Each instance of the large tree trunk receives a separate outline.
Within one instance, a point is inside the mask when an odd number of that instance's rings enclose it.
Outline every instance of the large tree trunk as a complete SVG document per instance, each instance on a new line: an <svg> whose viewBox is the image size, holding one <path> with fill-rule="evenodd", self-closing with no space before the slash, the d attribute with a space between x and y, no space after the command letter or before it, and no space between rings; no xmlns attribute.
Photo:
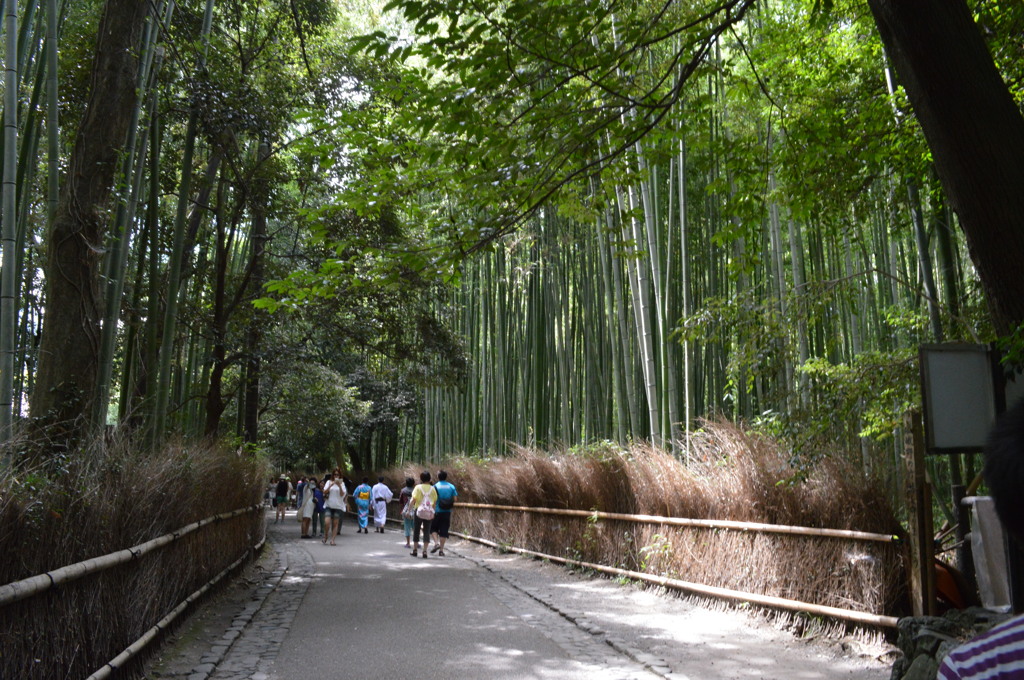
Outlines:
<svg viewBox="0 0 1024 680"><path fill-rule="evenodd" d="M988 298L997 332L1005 334L1024 320L1024 287L1020 273L1024 252L1024 119L999 74L964 0L868 0L882 38L931 148L939 177L964 230L970 253Z"/></svg>
<svg viewBox="0 0 1024 680"><path fill-rule="evenodd" d="M37 381L31 401L31 416L57 422L78 422L82 424L96 386L100 340L101 301L98 271L108 218L107 211L114 178L136 98L137 55L144 22L150 4L136 0L107 0L100 23L92 71L91 90L69 163L68 176L62 192L48 246L46 273L46 312L40 348Z"/></svg>
<svg viewBox="0 0 1024 680"><path fill-rule="evenodd" d="M262 364L260 350L263 334L263 325L266 321L266 314L256 310L247 330L245 347L244 424L243 436L245 444L254 444L258 441L260 384L262 371ZM254 181L255 188L252 207L252 255L250 263L250 273L249 289L257 296L261 293L264 282L264 257L267 239L267 208L269 197L269 188L265 177L260 177ZM270 157L270 148L268 143L262 142L258 151L260 164Z"/></svg>

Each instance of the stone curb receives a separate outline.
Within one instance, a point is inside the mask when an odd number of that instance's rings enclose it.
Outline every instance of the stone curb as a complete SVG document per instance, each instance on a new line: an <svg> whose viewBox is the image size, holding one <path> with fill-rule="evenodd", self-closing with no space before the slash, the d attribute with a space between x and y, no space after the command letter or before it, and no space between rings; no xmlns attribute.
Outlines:
<svg viewBox="0 0 1024 680"><path fill-rule="evenodd" d="M289 570L287 555L284 551L278 549L276 545L268 541L266 545L275 550L279 565L265 577L264 583L259 586L256 598L251 602L235 617L219 643L215 643L207 654L202 657L199 665L194 668L187 680L208 680L222 662L265 603L268 597L275 592Z"/></svg>

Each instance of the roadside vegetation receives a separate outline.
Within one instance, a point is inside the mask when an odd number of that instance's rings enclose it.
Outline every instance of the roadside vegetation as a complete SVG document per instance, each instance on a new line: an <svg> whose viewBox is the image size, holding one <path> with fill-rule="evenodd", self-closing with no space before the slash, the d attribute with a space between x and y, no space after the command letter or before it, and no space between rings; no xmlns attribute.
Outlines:
<svg viewBox="0 0 1024 680"><path fill-rule="evenodd" d="M0 470L0 554L6 556L0 565L0 584L6 584L82 561L120 551L172 532L205 518L261 503L269 472L261 461L228 449L170 444L147 455L139 455L121 442L98 442L87 448L87 454L55 459L34 468ZM65 584L3 608L0 617L0 678L60 678L89 676L139 638L173 608L262 540L264 513L262 509L206 526L168 545L129 562Z"/></svg>
<svg viewBox="0 0 1024 680"><path fill-rule="evenodd" d="M486 460L459 458L442 463L459 490L459 501L500 505L555 508L702 519L718 519L901 535L900 525L884 485L834 456L809 467L794 467L785 448L772 439L746 432L725 421L706 423L694 438L693 455L688 464L646 445L623 447L610 443L548 452L517 447L509 457ZM731 589L892 616L907 613L903 545L717 529L673 527L617 521L477 509L457 508L453 524L457 531L498 543L568 558ZM844 624L774 612L800 628L815 620L815 631L846 631ZM392 484L400 486L405 476L417 477L421 467L414 465L387 474Z"/></svg>

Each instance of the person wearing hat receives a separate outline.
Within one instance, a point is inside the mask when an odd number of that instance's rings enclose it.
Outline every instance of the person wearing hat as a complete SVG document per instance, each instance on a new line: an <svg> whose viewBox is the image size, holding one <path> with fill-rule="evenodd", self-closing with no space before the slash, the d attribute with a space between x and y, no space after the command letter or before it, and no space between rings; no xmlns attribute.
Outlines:
<svg viewBox="0 0 1024 680"><path fill-rule="evenodd" d="M275 492L275 502L276 506L275 523L285 520L285 511L287 507L288 500L292 491L292 485L285 474L281 474Z"/></svg>

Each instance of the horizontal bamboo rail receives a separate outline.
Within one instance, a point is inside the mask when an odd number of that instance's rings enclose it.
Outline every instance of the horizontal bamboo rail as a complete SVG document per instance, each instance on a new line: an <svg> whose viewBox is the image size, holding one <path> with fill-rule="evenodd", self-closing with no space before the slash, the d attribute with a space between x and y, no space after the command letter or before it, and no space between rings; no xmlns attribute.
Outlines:
<svg viewBox="0 0 1024 680"><path fill-rule="evenodd" d="M453 531L453 534L465 539L492 547L555 562L642 581L653 584L716 598L747 602L762 606L793 611L805 612L858 623L893 628L897 626L898 617L879 615L769 596L698 584L685 581L565 558L532 551L526 549L501 545L491 541ZM470 504L459 504L461 508Z"/></svg>
<svg viewBox="0 0 1024 680"><path fill-rule="evenodd" d="M807 536L836 538L859 541L897 543L901 541L900 536L849 530L805 527L725 520L698 519L615 513L596 511L470 503L459 502L458 508L511 511L625 521L633 522L714 529L722 529Z"/></svg>
<svg viewBox="0 0 1024 680"><path fill-rule="evenodd" d="M0 607L5 606L83 577L137 559L150 552L171 543L204 526L262 509L262 504L257 504L229 512L219 514L198 521L165 535L136 546L62 567L45 573L0 586Z"/></svg>
<svg viewBox="0 0 1024 680"><path fill-rule="evenodd" d="M212 579L188 597L138 639L117 656L87 678L87 680L103 680L119 669L133 657L139 653L163 631L167 629L189 606L198 600L207 592L242 563L249 554L248 548L238 559L219 573ZM266 536L252 548L252 552L258 552L266 542Z"/></svg>

